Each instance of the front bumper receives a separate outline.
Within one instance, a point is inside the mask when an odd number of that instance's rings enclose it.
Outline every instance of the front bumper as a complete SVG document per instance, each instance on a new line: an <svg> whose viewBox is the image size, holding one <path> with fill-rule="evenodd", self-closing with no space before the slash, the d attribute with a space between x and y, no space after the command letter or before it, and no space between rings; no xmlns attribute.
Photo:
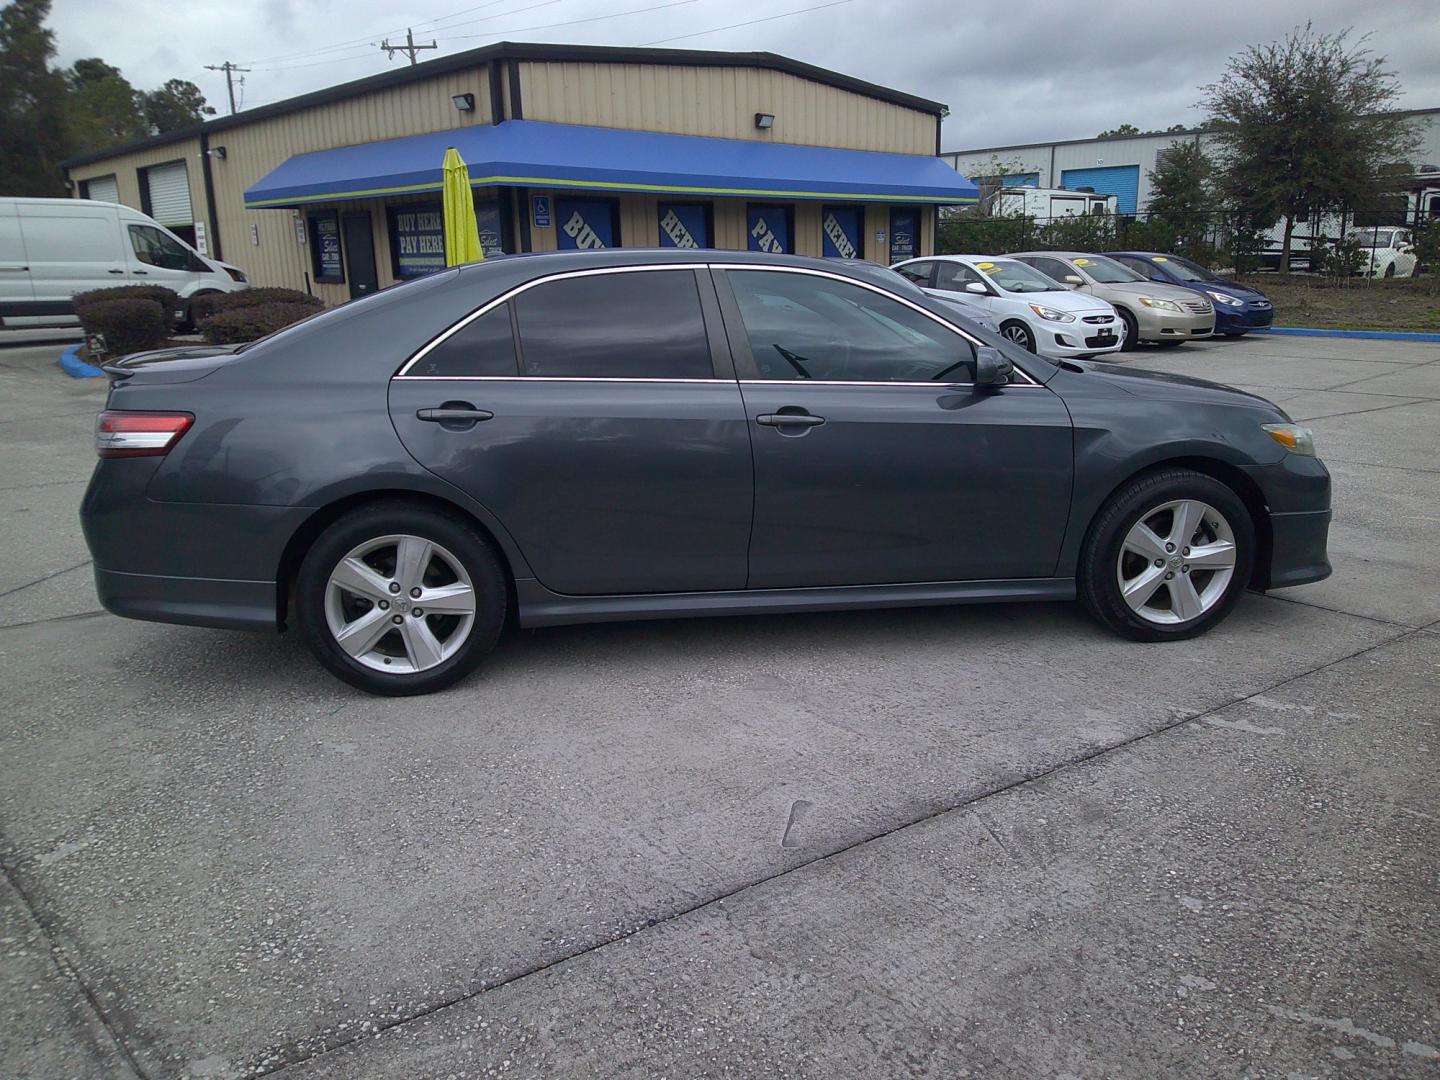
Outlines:
<svg viewBox="0 0 1440 1080"><path fill-rule="evenodd" d="M1087 316L1079 315L1074 323L1062 323L1036 320L1031 324L1036 332L1037 353L1050 358L1085 357L1120 351L1123 343L1124 326L1118 316L1095 313Z"/></svg>
<svg viewBox="0 0 1440 1080"><path fill-rule="evenodd" d="M1263 535L1253 583L1259 589L1288 587L1321 580L1329 576L1332 571L1327 552L1328 531L1331 520L1331 480L1327 469L1318 458L1287 454L1275 464L1249 468L1245 470L1259 487L1265 501L1268 538Z"/></svg>
<svg viewBox="0 0 1440 1080"><path fill-rule="evenodd" d="M1264 588L1279 588L1304 584L1325 579L1333 573L1327 551L1328 530L1333 513L1328 509L1321 511L1271 514L1270 518L1271 532L1271 557Z"/></svg>
<svg viewBox="0 0 1440 1080"><path fill-rule="evenodd" d="M1210 337L1214 333L1216 316L1213 309L1203 312L1184 311L1176 312L1144 307L1137 304L1135 313L1138 325L1138 339L1144 341L1162 341L1200 339Z"/></svg>
<svg viewBox="0 0 1440 1080"><path fill-rule="evenodd" d="M1274 316L1273 306L1257 307L1250 303L1241 308L1227 307L1219 304L1215 305L1216 324L1215 333L1242 333L1249 330L1268 328L1272 324Z"/></svg>

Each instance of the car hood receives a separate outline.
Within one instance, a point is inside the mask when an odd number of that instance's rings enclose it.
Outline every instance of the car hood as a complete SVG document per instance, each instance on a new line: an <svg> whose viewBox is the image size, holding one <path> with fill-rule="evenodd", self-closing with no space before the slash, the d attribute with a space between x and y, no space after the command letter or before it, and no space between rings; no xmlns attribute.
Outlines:
<svg viewBox="0 0 1440 1080"><path fill-rule="evenodd" d="M1213 291L1248 301L1262 299L1269 299L1260 290L1232 281L1223 279L1216 281L1195 282L1188 286L1201 291Z"/></svg>
<svg viewBox="0 0 1440 1080"><path fill-rule="evenodd" d="M1202 403L1238 405L1272 412L1288 421L1289 417L1276 405L1263 397L1222 384L1187 376L1149 371L1126 366L1095 361L1066 360L1064 366L1102 380L1114 388L1135 396L1159 399L1191 401Z"/></svg>
<svg viewBox="0 0 1440 1080"><path fill-rule="evenodd" d="M1007 300L1017 300L1027 304L1032 303L1064 312L1076 314L1087 314L1110 313L1114 310L1107 302L1093 295L1067 290L1023 293L1004 291L1000 294Z"/></svg>
<svg viewBox="0 0 1440 1080"><path fill-rule="evenodd" d="M1110 292L1130 296L1148 296L1160 299L1179 301L1188 301L1194 298L1193 290L1156 282L1123 282L1114 284L1098 283L1093 286L1101 295Z"/></svg>

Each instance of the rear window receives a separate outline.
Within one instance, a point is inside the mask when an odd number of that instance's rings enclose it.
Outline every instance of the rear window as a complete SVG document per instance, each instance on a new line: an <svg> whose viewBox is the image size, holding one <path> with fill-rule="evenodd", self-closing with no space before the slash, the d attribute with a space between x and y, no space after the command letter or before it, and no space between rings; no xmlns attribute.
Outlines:
<svg viewBox="0 0 1440 1080"><path fill-rule="evenodd" d="M430 349L408 374L420 376L441 377L515 376L517 372L517 359L512 329L510 306L507 301L474 320Z"/></svg>
<svg viewBox="0 0 1440 1080"><path fill-rule="evenodd" d="M672 379L709 379L714 375L695 276L692 269L609 273L561 279L534 286L515 299L520 345L521 374L539 377Z"/></svg>

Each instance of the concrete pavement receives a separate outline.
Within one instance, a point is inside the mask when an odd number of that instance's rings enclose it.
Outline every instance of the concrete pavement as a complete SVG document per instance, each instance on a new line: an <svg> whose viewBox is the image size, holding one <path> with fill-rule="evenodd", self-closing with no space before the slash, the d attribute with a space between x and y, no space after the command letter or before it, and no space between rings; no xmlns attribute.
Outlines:
<svg viewBox="0 0 1440 1080"><path fill-rule="evenodd" d="M476 679L419 702L368 699L331 680L290 640L126 622L97 613L74 511L93 458L88 435L104 386L63 378L49 349L0 349L1 653L9 701L0 724L0 1059L19 1076L288 1077L594 1076L1429 1076L1440 1066L1437 726L1440 594L1430 536L1436 513L1440 346L1263 337L1134 354L1128 363L1245 384L1313 424L1336 481L1335 578L1244 602L1221 629L1187 646L1145 647L1114 640L1064 604L560 628L513 636Z"/></svg>

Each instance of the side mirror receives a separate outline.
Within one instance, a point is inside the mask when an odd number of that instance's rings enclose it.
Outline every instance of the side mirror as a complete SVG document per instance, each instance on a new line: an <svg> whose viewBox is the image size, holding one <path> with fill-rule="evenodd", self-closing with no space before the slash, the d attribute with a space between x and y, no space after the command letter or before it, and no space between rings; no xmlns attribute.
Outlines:
<svg viewBox="0 0 1440 1080"><path fill-rule="evenodd" d="M969 293L980 295L988 295L988 291L984 283L971 281L965 284L965 291Z"/></svg>
<svg viewBox="0 0 1440 1080"><path fill-rule="evenodd" d="M989 346L981 346L976 349L976 374L974 385L977 389L984 388L998 388L1009 384L1013 370L1012 362L1003 356L999 350Z"/></svg>
<svg viewBox="0 0 1440 1080"><path fill-rule="evenodd" d="M1073 274L1068 274L1063 277L1062 282L1069 287L1074 287L1084 284L1083 280L1079 275Z"/></svg>

